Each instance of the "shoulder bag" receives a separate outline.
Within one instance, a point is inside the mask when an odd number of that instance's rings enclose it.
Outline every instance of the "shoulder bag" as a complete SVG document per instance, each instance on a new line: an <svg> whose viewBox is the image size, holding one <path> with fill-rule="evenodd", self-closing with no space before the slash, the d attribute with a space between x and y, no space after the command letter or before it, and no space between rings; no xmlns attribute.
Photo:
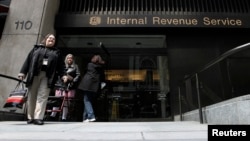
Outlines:
<svg viewBox="0 0 250 141"><path fill-rule="evenodd" d="M25 102L26 102L27 98L27 95L26 97L28 90L29 89L24 88L24 84L23 81L19 81L14 90L11 91L8 98L7 99L4 105L4 108L18 108L22 109Z"/></svg>

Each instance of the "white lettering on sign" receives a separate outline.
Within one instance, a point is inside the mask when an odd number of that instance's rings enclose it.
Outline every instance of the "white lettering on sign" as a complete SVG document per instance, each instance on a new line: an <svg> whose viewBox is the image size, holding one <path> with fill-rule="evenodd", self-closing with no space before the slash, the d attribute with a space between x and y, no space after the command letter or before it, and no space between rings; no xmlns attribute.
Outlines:
<svg viewBox="0 0 250 141"><path fill-rule="evenodd" d="M198 24L198 20L196 19L191 19L179 18L181 19L177 18L169 18L171 19L167 18L153 17L153 24L164 25L196 25Z"/></svg>
<svg viewBox="0 0 250 141"><path fill-rule="evenodd" d="M122 18L118 17L114 18L107 17L107 24L110 25L108 24L119 25L138 25L136 24L140 25L144 25L147 24L147 17L141 18Z"/></svg>
<svg viewBox="0 0 250 141"><path fill-rule="evenodd" d="M117 16L119 17L107 17L106 22L107 25L115 25L120 26L120 25L124 26L129 25L148 26L152 25L157 26L194 26L192 27L199 26L203 26L212 27L217 26L234 27L238 26L239 27L244 25L242 19L232 18L212 18L208 17L194 18L163 18L158 16L154 16L150 18L152 19L148 21L149 17L132 17L134 18L128 17L121 17ZM28 24L27 22L26 28L30 28L31 27L30 23ZM99 24L90 24L93 25L98 25L102 23L97 23ZM92 17L91 17L92 19L94 18Z"/></svg>
<svg viewBox="0 0 250 141"><path fill-rule="evenodd" d="M203 20L204 25L211 26L222 26L220 25L225 26L240 26L242 25L242 21L239 19L231 19L227 18L223 19L211 19L208 17L204 17Z"/></svg>

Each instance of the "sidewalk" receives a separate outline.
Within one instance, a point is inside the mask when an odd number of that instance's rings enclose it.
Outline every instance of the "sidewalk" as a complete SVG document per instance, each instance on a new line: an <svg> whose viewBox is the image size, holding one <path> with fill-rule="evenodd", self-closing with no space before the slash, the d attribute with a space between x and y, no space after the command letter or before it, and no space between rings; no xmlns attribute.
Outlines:
<svg viewBox="0 0 250 141"><path fill-rule="evenodd" d="M201 124L198 122L187 121L181 122L180 121L174 122L92 122L88 123L78 122L47 122L43 125L27 125L25 121L2 121L0 124L0 141L60 141L58 140L65 141L207 141L207 124Z"/></svg>

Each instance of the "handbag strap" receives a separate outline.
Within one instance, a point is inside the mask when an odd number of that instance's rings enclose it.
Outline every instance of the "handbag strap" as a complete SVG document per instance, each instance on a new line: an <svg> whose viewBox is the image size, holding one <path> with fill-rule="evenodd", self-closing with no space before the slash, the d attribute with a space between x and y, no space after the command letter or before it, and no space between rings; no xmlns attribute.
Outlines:
<svg viewBox="0 0 250 141"><path fill-rule="evenodd" d="M18 82L15 88L16 91L19 87L20 88L21 85L21 89L24 90L24 84L23 80L22 80Z"/></svg>

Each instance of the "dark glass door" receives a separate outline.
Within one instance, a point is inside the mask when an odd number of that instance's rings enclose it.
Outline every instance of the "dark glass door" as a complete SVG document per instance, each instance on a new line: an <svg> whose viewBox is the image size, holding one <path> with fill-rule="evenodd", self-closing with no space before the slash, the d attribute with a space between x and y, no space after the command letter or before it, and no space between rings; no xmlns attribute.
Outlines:
<svg viewBox="0 0 250 141"><path fill-rule="evenodd" d="M108 108L108 121L128 121L132 120L136 121L155 120L166 120L169 115L169 110L168 112L169 104L167 101L167 95L169 91L169 78L168 71L167 56L157 55L158 54L144 55L143 53L140 55L135 55L131 54L112 56L109 68L106 69L105 73L108 86L106 96L107 94Z"/></svg>

